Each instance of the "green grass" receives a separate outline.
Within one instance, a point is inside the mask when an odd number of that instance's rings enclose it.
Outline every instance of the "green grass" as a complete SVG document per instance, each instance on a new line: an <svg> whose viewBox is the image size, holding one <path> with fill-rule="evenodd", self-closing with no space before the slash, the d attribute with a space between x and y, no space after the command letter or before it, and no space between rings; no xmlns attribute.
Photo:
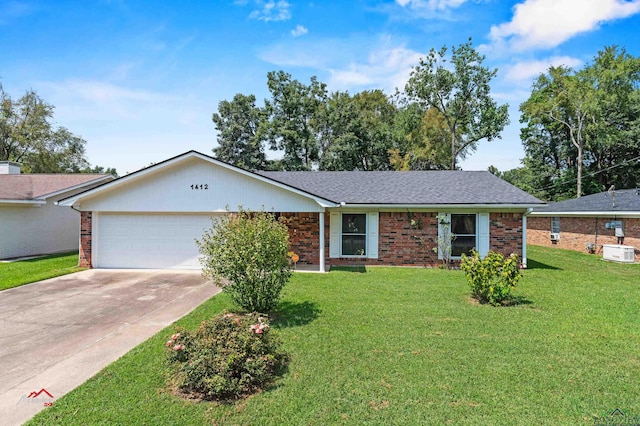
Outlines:
<svg viewBox="0 0 640 426"><path fill-rule="evenodd" d="M0 263L0 290L3 290L46 279L55 277L80 271L84 269L77 266L78 264L78 252L66 253L31 259L12 262L4 262Z"/></svg>
<svg viewBox="0 0 640 426"><path fill-rule="evenodd" d="M516 292L522 303L518 306L495 308L471 302L462 272L433 269L369 268L365 272L335 271L328 274L295 274L287 289L276 325L291 359L287 372L267 391L233 404L186 401L172 395L165 386L162 345L173 328L164 330L40 413L30 424L245 424L249 425L398 424L593 424L593 417L618 407L640 416L640 329L637 322L640 311L640 267L602 262L596 257L568 251L530 247L530 267ZM191 329L201 321L231 306L227 296L215 296L178 323Z"/></svg>

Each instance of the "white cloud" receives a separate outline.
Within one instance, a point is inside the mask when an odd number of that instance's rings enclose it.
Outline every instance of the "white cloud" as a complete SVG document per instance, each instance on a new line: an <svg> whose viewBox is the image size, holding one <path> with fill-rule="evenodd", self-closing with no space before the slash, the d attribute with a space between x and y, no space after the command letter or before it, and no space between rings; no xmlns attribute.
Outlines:
<svg viewBox="0 0 640 426"><path fill-rule="evenodd" d="M396 3L403 7L409 7L412 9L426 9L433 10L442 10L459 7L459 6L468 1L469 0L396 0Z"/></svg>
<svg viewBox="0 0 640 426"><path fill-rule="evenodd" d="M106 82L90 80L67 80L63 82L56 82L42 83L57 92L62 92L66 93L71 97L77 97L87 101L102 103L125 101L149 102L166 101L174 99L173 97L163 94L143 90L120 87Z"/></svg>
<svg viewBox="0 0 640 426"><path fill-rule="evenodd" d="M290 5L287 1L283 0L274 1L274 0L265 1L257 0L256 2L260 9L252 11L249 18L261 20L266 22L273 21L283 21L291 18Z"/></svg>
<svg viewBox="0 0 640 426"><path fill-rule="evenodd" d="M604 22L627 17L640 12L640 0L582 0L578 2L574 0L525 0L515 6L512 21L493 26L489 34L494 49L508 48L517 51L540 48L552 48L581 33L595 30Z"/></svg>
<svg viewBox="0 0 640 426"><path fill-rule="evenodd" d="M293 37L298 37L304 35L308 33L308 29L307 28L303 26L298 24L292 31L291 29L291 33Z"/></svg>
<svg viewBox="0 0 640 426"><path fill-rule="evenodd" d="M525 80L529 80L547 71L552 66L556 67L561 65L568 67L575 68L579 66L583 63L580 59L568 56L554 56L546 59L523 61L506 67L505 79L507 80L516 82Z"/></svg>
<svg viewBox="0 0 640 426"><path fill-rule="evenodd" d="M386 46L370 53L366 61L362 63L352 63L342 69L338 68L330 70L331 76L328 86L343 89L369 87L382 88L390 95L396 88L403 89L409 77L412 67L418 63L423 54L409 49L403 46L387 47Z"/></svg>

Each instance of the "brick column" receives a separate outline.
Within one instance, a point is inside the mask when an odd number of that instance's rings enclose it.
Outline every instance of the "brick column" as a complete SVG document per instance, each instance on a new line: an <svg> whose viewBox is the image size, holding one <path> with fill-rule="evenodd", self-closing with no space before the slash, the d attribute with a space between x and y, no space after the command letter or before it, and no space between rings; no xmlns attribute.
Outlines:
<svg viewBox="0 0 640 426"><path fill-rule="evenodd" d="M92 211L81 211L80 233L79 256L79 267L92 268Z"/></svg>

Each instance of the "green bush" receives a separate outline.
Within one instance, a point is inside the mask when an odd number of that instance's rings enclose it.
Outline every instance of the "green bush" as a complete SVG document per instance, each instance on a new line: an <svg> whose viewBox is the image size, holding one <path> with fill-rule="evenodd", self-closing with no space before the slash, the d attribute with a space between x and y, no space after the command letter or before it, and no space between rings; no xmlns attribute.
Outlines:
<svg viewBox="0 0 640 426"><path fill-rule="evenodd" d="M505 258L502 254L490 251L482 260L476 250L472 250L471 256L462 255L461 268L465 274L473 296L482 302L496 306L508 300L510 296L511 291L522 277L520 269L517 254L512 254Z"/></svg>
<svg viewBox="0 0 640 426"><path fill-rule="evenodd" d="M241 210L236 214L229 214L222 218L214 220L212 228L206 231L198 243L202 256L203 273L217 282L231 297L234 302L249 312L268 312L277 306L281 291L290 278L291 268L288 254L288 227L276 220L273 215L263 211L253 212Z"/></svg>
<svg viewBox="0 0 640 426"><path fill-rule="evenodd" d="M167 361L170 368L172 382L180 391L206 399L224 399L237 398L254 392L269 383L286 362L286 355L279 350L280 342L270 329L266 317L256 313L242 315L225 313L203 322L193 333L181 328L166 342Z"/></svg>

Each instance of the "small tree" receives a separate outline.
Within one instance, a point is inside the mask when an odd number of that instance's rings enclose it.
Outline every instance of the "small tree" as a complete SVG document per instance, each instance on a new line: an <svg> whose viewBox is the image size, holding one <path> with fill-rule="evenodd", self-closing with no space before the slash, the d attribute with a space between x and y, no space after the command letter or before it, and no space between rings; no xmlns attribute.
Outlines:
<svg viewBox="0 0 640 426"><path fill-rule="evenodd" d="M287 254L288 246L288 227L276 220L273 215L263 211L257 212L244 211L241 207L238 213L229 214L222 218L213 220L213 226L203 234L202 240L197 241L202 256L203 274L220 284L224 292L229 293L233 301L246 311L265 312L273 309L278 304L280 293L290 278L291 270Z"/></svg>

